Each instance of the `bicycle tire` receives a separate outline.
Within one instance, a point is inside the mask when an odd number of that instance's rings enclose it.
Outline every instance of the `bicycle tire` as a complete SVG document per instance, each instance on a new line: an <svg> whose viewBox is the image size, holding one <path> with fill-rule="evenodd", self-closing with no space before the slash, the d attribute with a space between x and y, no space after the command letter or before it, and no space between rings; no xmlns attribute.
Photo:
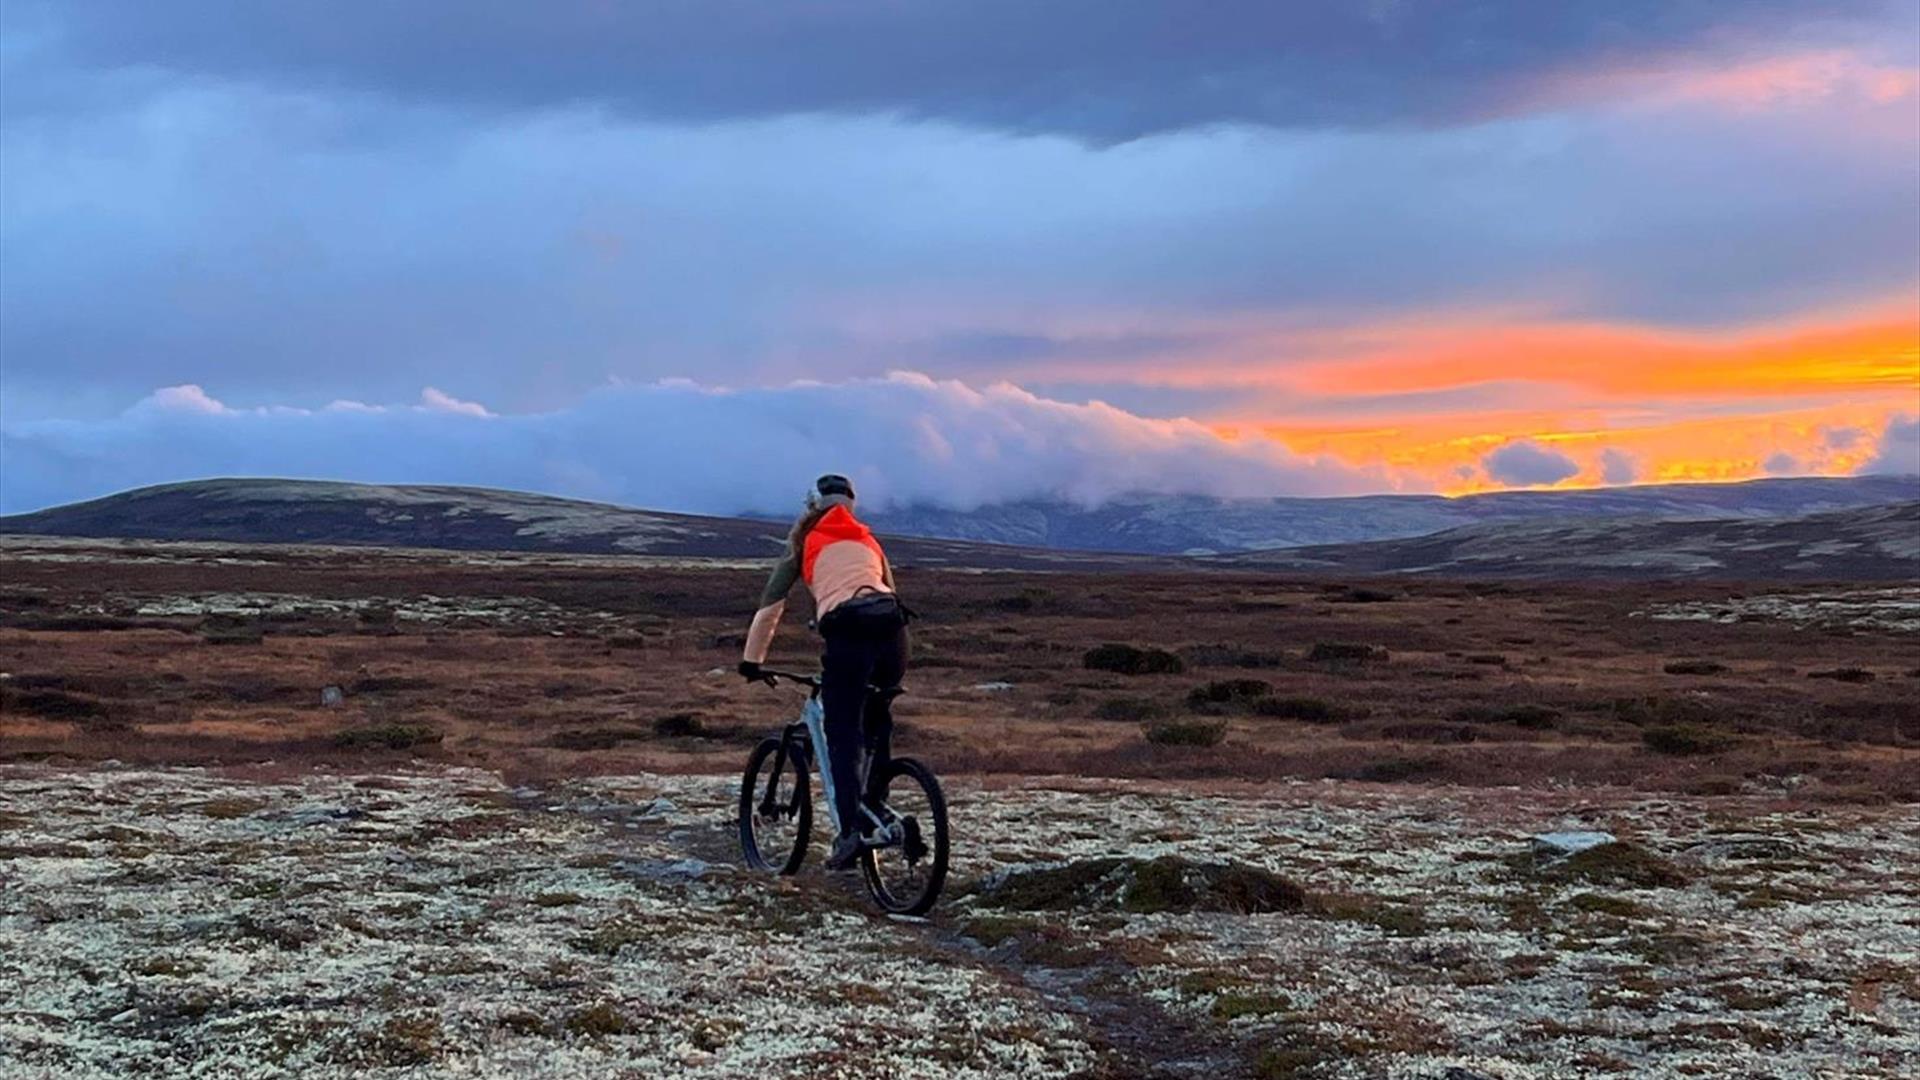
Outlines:
<svg viewBox="0 0 1920 1080"><path fill-rule="evenodd" d="M933 771L915 758L893 758L887 769L885 790L890 792L899 780L908 779L924 793L931 821L922 825L922 839L929 842L927 849L928 866L925 879L919 887L904 895L896 894L883 877L875 850L863 851L859 861L869 894L888 913L916 916L922 916L934 906L944 885L950 854L949 824L944 794ZM929 827L932 837L924 836Z"/></svg>
<svg viewBox="0 0 1920 1080"><path fill-rule="evenodd" d="M744 861L752 869L787 875L795 874L805 861L810 841L812 814L809 779L804 759L799 758L780 739L769 737L758 744L750 756L742 778L738 814L739 837ZM764 795L761 773L771 762L777 765L777 771L765 779L773 782L776 807L792 815L795 833L788 851L764 851L756 827L759 807ZM780 779L792 777L791 792L783 793L779 787Z"/></svg>

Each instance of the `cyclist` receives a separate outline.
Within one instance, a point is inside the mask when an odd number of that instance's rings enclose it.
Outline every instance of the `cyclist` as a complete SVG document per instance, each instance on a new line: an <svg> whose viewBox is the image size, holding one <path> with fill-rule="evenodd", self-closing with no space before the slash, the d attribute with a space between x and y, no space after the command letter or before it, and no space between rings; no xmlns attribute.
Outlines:
<svg viewBox="0 0 1920 1080"><path fill-rule="evenodd" d="M897 687L904 674L908 651L907 612L897 598L892 571L878 542L853 513L855 496L851 481L832 473L819 477L790 533L786 551L769 578L748 631L738 672L751 681L765 678L761 670L793 584L803 580L815 601L817 626L824 640L821 687L826 761L823 776L840 830L826 864L833 871L850 868L860 855L861 750L868 751L868 777L883 777L892 733L891 694L869 692L869 686ZM869 792L876 804L884 792Z"/></svg>

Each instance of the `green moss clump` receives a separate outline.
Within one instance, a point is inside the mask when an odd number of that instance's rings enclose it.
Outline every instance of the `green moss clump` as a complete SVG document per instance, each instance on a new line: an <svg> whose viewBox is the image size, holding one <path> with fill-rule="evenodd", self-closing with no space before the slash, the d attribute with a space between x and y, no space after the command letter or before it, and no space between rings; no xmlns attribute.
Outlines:
<svg viewBox="0 0 1920 1080"><path fill-rule="evenodd" d="M1330 894L1315 897L1309 908L1322 918L1368 924L1398 936L1418 936L1428 929L1424 911L1414 906L1383 903L1374 899L1345 894Z"/></svg>
<svg viewBox="0 0 1920 1080"><path fill-rule="evenodd" d="M377 1063L390 1066L416 1066L432 1062L439 1052L442 1036L441 1023L436 1015L393 1016L365 1040L366 1057Z"/></svg>
<svg viewBox="0 0 1920 1080"><path fill-rule="evenodd" d="M990 948L996 947L1011 939L1034 931L1039 924L1034 919L1011 916L979 915L966 920L959 929L962 934Z"/></svg>
<svg viewBox="0 0 1920 1080"><path fill-rule="evenodd" d="M1649 888L1670 888L1686 886L1689 879L1681 869L1668 860L1631 842L1620 841L1583 850L1555 864L1552 870L1558 876L1569 877L1597 884L1610 884Z"/></svg>
<svg viewBox="0 0 1920 1080"><path fill-rule="evenodd" d="M234 797L210 800L199 805L198 809L203 816L218 820L231 820L248 816L266 807L266 800Z"/></svg>
<svg viewBox="0 0 1920 1080"><path fill-rule="evenodd" d="M1647 910L1644 906L1626 898L1609 896L1595 893L1581 893L1570 898L1568 902L1570 906L1580 911L1626 918L1631 918L1647 915Z"/></svg>
<svg viewBox="0 0 1920 1080"><path fill-rule="evenodd" d="M1263 1050L1254 1061L1253 1073L1257 1080L1296 1080L1313 1075L1321 1065L1329 1061L1329 1055L1317 1048L1307 1047L1278 1047Z"/></svg>
<svg viewBox="0 0 1920 1080"><path fill-rule="evenodd" d="M633 1030L632 1025L625 1015L610 1003L603 1002L574 1011L564 1021L565 1029L576 1035L587 1037L602 1037L625 1034Z"/></svg>
<svg viewBox="0 0 1920 1080"><path fill-rule="evenodd" d="M1196 863L1174 855L1151 860L1102 858L1012 873L980 891L982 901L1006 910L1109 910L1140 914L1166 912L1223 911L1245 914L1302 909L1306 902L1304 891L1288 880L1255 867L1229 863Z"/></svg>
<svg viewBox="0 0 1920 1080"><path fill-rule="evenodd" d="M1209 1011L1216 1020L1228 1021L1246 1017L1260 1017L1288 1011L1292 1008L1292 1001L1285 995L1277 992L1228 992L1219 994Z"/></svg>
<svg viewBox="0 0 1920 1080"><path fill-rule="evenodd" d="M602 926L584 938L574 941L574 946L582 951L597 955L614 956L624 947L647 940L650 936L640 923L617 922Z"/></svg>

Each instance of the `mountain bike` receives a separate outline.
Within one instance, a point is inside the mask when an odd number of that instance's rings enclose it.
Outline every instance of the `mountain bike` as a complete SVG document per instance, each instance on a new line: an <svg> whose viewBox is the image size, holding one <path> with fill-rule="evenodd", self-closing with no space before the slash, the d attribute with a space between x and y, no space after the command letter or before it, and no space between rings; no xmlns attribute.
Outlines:
<svg viewBox="0 0 1920 1080"><path fill-rule="evenodd" d="M830 819L835 817L830 775L825 764L821 680L816 676L763 669L770 685L782 680L808 687L810 694L798 721L787 724L779 736L765 738L751 753L742 781L738 811L740 843L746 863L753 869L787 875L796 873L807 859L813 816L809 772L819 766ZM863 791L880 792L877 803L861 800L863 850L858 861L868 891L881 908L890 913L919 916L932 908L944 884L949 858L949 833L945 799L937 779L928 767L914 758L896 757L881 764L883 784L863 784ZM899 695L899 687L869 687L869 693ZM868 755L860 768L863 781L874 764Z"/></svg>

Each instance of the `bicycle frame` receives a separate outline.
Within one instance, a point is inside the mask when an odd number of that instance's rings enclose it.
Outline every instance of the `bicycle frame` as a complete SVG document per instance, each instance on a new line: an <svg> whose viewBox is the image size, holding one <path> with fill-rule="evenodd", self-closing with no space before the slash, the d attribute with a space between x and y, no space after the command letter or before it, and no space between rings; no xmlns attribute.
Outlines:
<svg viewBox="0 0 1920 1080"><path fill-rule="evenodd" d="M770 685L782 679L807 686L811 689L799 720L786 726L781 742L781 758L776 759L775 777L785 764L784 755L803 732L807 738L806 748L815 770L820 775L829 819L833 824L836 836L844 831L840 822L831 764L825 752L824 709L820 699L821 683L819 677L769 669L764 672ZM861 812L874 827L875 833L867 838L870 846L883 846L902 842L896 817L892 822L878 815L863 799L860 803ZM871 755L862 747L859 773L863 786L872 764ZM771 804L772 786L762 801L763 812L771 814L774 808ZM869 692L888 692L881 688L870 687Z"/></svg>

